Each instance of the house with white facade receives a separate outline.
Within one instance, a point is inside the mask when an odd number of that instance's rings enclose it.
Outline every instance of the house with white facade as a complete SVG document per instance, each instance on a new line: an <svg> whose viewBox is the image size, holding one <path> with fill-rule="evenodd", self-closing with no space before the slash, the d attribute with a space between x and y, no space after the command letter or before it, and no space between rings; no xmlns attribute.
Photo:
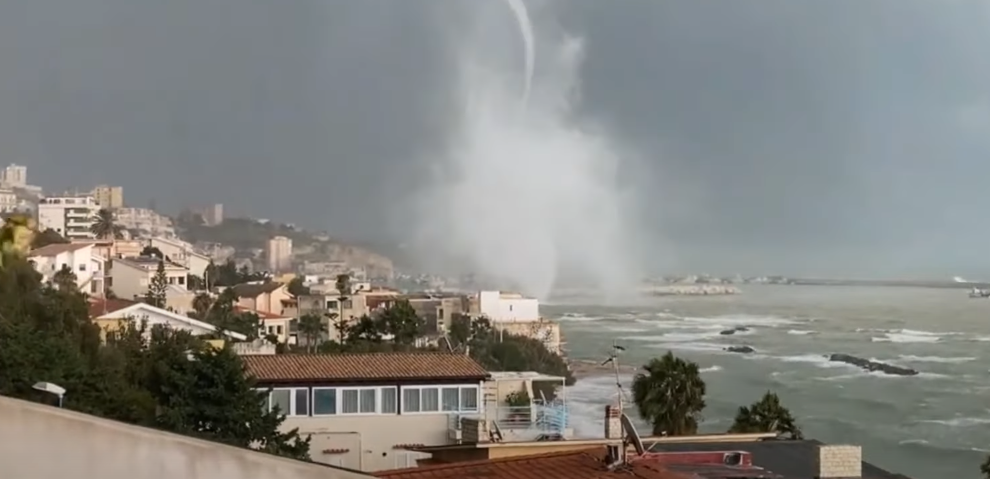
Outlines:
<svg viewBox="0 0 990 479"><path fill-rule="evenodd" d="M153 236L164 237L175 237L176 233L171 219L148 208L137 208L126 207L115 210L116 221L118 225L131 232L136 232L136 237L149 237Z"/></svg>
<svg viewBox="0 0 990 479"><path fill-rule="evenodd" d="M173 329L186 331L195 336L205 336L217 333L217 328L212 325L166 309L160 308L141 302L114 299L90 301L89 309L91 318L104 332L115 330L120 327L122 321L145 321L149 328L159 324ZM222 332L227 338L243 342L246 338L243 334L227 331Z"/></svg>
<svg viewBox="0 0 990 479"><path fill-rule="evenodd" d="M37 207L39 228L43 230L51 229L68 239L81 239L94 238L91 228L94 223L94 219L100 207L92 196L61 196L59 197L47 197L40 200Z"/></svg>
<svg viewBox="0 0 990 479"><path fill-rule="evenodd" d="M563 354L563 343L559 324L541 317L539 309L539 301L534 298L528 298L520 294L495 291L482 291L468 298L468 314L473 317L486 317L495 329L501 332L529 337L543 342L547 349L557 354Z"/></svg>
<svg viewBox="0 0 990 479"><path fill-rule="evenodd" d="M125 258L113 258L111 262L112 277L109 283L110 287L118 297L128 299L142 298L147 292L156 273L160 261L158 257L138 256ZM164 268L168 287L166 293L166 304L168 308L180 313L186 313L192 310L192 301L195 294L187 289L189 270L184 266L168 261L164 261Z"/></svg>
<svg viewBox="0 0 990 479"><path fill-rule="evenodd" d="M31 251L28 256L35 269L43 276L43 281L52 281L55 274L64 268L70 269L76 275L76 283L80 291L93 295L102 296L105 290L105 280L104 267L107 259L97 254L93 244L62 243L64 244L52 244Z"/></svg>
<svg viewBox="0 0 990 479"><path fill-rule="evenodd" d="M147 246L157 248L167 258L171 261L186 267L191 274L202 277L211 260L208 256L195 251L193 245L189 243L176 238L153 237L147 240Z"/></svg>

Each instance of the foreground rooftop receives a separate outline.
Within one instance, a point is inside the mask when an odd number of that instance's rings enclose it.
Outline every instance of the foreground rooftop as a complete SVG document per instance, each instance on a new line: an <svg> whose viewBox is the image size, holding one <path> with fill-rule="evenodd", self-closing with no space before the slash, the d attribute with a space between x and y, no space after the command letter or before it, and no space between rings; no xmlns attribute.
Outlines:
<svg viewBox="0 0 990 479"><path fill-rule="evenodd" d="M488 372L478 363L466 355L440 352L415 352L411 353L392 352L388 353L314 354L294 354L247 356L243 358L249 373L262 383L281 383L342 380L355 381L391 381L440 379L479 382L489 378Z"/></svg>

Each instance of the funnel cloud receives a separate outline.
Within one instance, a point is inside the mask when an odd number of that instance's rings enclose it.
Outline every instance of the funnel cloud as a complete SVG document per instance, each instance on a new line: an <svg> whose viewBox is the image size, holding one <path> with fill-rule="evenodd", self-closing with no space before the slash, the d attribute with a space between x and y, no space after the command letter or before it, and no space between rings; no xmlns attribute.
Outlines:
<svg viewBox="0 0 990 479"><path fill-rule="evenodd" d="M455 100L459 113L448 126L445 153L437 160L438 174L427 187L422 217L427 232L440 232L428 239L461 260L461 272L474 272L485 278L539 297L547 297L566 271L568 278L616 295L638 280L628 240L635 236L629 192L620 187L618 171L623 158L616 143L577 118L579 76L584 55L583 40L564 32L542 33L537 25L533 34L523 34L527 52L526 75L534 38L541 47L537 74L526 105L520 108L518 87L512 81L520 67L504 65L489 53L508 41L505 28L478 29L467 38L457 56L455 76L459 79ZM527 11L513 8L526 33Z"/></svg>

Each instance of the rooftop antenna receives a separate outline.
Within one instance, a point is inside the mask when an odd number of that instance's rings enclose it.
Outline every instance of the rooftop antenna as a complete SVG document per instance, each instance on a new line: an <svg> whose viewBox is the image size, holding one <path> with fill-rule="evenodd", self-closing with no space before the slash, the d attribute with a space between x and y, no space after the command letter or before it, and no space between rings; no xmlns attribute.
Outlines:
<svg viewBox="0 0 990 479"><path fill-rule="evenodd" d="M601 363L601 366L612 365L617 391L616 396L619 415L620 419L625 417L623 410L625 393L622 387L619 375L620 370L619 361L619 355L626 349L619 345L614 340L608 358ZM623 443L617 455L613 456L614 463L608 465L610 469L620 466L626 462L626 446L627 426L628 420L620 421L620 435L623 439Z"/></svg>

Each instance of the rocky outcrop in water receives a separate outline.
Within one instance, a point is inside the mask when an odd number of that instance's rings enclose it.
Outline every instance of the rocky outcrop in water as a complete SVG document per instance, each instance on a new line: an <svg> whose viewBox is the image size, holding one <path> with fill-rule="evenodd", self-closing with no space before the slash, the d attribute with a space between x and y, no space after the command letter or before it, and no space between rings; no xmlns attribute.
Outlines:
<svg viewBox="0 0 990 479"><path fill-rule="evenodd" d="M856 366L871 372L880 372L891 375L908 376L919 375L918 371L910 368L906 368L869 360L846 354L832 354L826 357L831 361L840 362Z"/></svg>
<svg viewBox="0 0 990 479"><path fill-rule="evenodd" d="M749 328L745 327L735 327L735 328L724 330L720 332L720 335L732 335L738 332L745 332L749 331Z"/></svg>
<svg viewBox="0 0 990 479"><path fill-rule="evenodd" d="M726 348L725 347L725 351L744 354L754 353L756 351L752 347L746 346L730 346Z"/></svg>

